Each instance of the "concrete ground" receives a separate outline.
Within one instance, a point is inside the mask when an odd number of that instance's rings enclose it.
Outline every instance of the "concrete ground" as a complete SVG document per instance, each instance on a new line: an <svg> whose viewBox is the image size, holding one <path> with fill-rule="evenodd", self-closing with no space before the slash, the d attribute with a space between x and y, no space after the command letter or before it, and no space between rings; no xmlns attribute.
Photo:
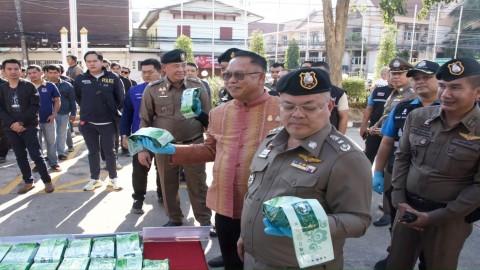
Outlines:
<svg viewBox="0 0 480 270"><path fill-rule="evenodd" d="M87 150L81 136L74 137L75 151L69 154L68 160L61 162L62 172L51 174L56 187L55 193L49 194L42 193L43 185L40 180L35 189L24 195L15 194L17 186L22 180L13 152L7 156L7 163L0 164L0 237L14 236L54 234L91 234L136 231L141 231L143 227L160 227L168 221L162 204L157 201L154 170L152 169L149 176L149 186L144 206L145 214L139 215L129 213L132 203L131 170L131 157L120 156L119 161L124 167L119 171L119 178L124 189L120 191L115 191L110 188L101 187L92 192L83 192L82 187L89 181L89 173L87 157ZM385 257L389 239L388 228L370 226L365 236L357 239L348 239L344 249L345 254L345 269L373 269L375 262ZM475 225L472 234L466 242L460 258L459 269L480 269L480 258L477 253L480 245L480 233L478 225ZM181 203L185 216L184 225L199 226L198 222L194 220L192 211L190 207L185 184L181 184L180 193ZM206 260L213 258L220 254L217 239L213 238L209 241L204 243ZM381 196L375 193L372 197L372 205L371 212L374 219L382 214L378 209L378 204L381 200ZM358 135L358 128L350 127L347 134L363 148L363 142ZM211 163L207 164L208 182L211 183ZM103 170L101 175L103 179L107 177L107 173Z"/></svg>

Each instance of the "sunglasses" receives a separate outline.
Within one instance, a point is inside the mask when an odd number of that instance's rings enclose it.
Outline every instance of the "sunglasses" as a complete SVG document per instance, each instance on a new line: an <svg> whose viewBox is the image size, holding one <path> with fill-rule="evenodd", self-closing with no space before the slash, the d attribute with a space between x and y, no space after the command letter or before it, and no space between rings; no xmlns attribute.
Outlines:
<svg viewBox="0 0 480 270"><path fill-rule="evenodd" d="M131 72L127 71L121 71L122 74L129 74Z"/></svg>
<svg viewBox="0 0 480 270"><path fill-rule="evenodd" d="M233 72L231 72L226 71L222 73L221 76L223 79L223 80L227 81L231 79L233 77L237 80L244 80L246 75L250 75L262 73L264 72L256 72L246 73L238 71Z"/></svg>

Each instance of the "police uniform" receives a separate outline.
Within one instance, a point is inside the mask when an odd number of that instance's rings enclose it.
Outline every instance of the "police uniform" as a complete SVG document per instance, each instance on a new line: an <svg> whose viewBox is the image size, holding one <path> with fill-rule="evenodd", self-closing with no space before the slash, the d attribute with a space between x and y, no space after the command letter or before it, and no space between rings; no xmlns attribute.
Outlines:
<svg viewBox="0 0 480 270"><path fill-rule="evenodd" d="M245 197L241 221L241 236L244 242L245 252L245 268L264 269L292 267L298 268L292 238L272 236L264 233L262 203L272 198L280 196L294 196L318 200L328 214L335 259L319 267L321 269L341 269L343 265L343 247L346 237L362 237L371 221L370 211L371 195L371 178L370 163L363 153L351 140L334 129L329 123L310 136L302 140L301 145L287 150L289 135L286 129L279 128L272 131L260 145L252 161L247 193ZM293 95L302 95L328 92L331 85L327 72L317 69L300 69L281 78L277 90ZM313 88L308 89L308 83L315 84Z"/></svg>
<svg viewBox="0 0 480 270"><path fill-rule="evenodd" d="M480 108L473 105L476 101L472 100L472 109L455 126L449 127L445 120L442 108L438 106L416 109L408 115L396 155L393 171L393 184L392 200L393 204L402 203L407 203L413 208L419 211L428 213L430 224L419 231L410 228L402 224L396 223L392 233L392 243L387 268L402 269L413 269L419 250L423 251L426 265L428 269L456 269L458 262L458 258L465 240L472 231L472 225L467 222L472 222L470 213L480 205L480 172L478 171L480 162ZM474 75L480 75L480 64L473 59L454 59L444 64L437 72L437 80L450 81ZM400 218L397 213L396 219Z"/></svg>
<svg viewBox="0 0 480 270"><path fill-rule="evenodd" d="M208 113L211 108L210 100L207 93L199 79L191 77L186 77L178 89L165 77L150 83L146 88L143 95L140 111L140 128L145 127L156 127L166 129L172 134L175 139L174 144L190 144L203 142L203 136L204 128L201 122L195 118L185 118L180 111L181 99L184 90L190 88L200 88L199 98L201 102L202 110ZM173 166L169 164L169 157L164 155L156 155L155 157L160 177L166 214L171 222L181 224L184 216L180 207L180 203L178 194L179 186L179 166ZM206 195L208 187L206 184L205 164L183 165L184 168L189 196L195 218L202 225L206 225L210 224L211 212L206 206ZM166 53L162 59L162 64L178 62L182 62L186 61L185 52L177 49Z"/></svg>

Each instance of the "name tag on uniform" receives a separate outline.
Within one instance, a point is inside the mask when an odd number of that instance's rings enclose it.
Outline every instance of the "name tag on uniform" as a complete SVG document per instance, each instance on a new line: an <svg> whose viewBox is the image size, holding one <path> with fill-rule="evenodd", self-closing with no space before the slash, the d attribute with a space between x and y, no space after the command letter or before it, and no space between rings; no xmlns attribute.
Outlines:
<svg viewBox="0 0 480 270"><path fill-rule="evenodd" d="M429 131L419 128L415 127L414 127L411 128L411 133L426 137L431 138L431 137L433 133Z"/></svg>
<svg viewBox="0 0 480 270"><path fill-rule="evenodd" d="M472 141L463 140L456 138L455 137L452 141L453 144L460 145L468 148L473 149L477 151L480 150L480 145L475 143L470 142Z"/></svg>
<svg viewBox="0 0 480 270"><path fill-rule="evenodd" d="M382 97L386 95L384 94L386 93L381 92L377 93L378 96L382 96Z"/></svg>

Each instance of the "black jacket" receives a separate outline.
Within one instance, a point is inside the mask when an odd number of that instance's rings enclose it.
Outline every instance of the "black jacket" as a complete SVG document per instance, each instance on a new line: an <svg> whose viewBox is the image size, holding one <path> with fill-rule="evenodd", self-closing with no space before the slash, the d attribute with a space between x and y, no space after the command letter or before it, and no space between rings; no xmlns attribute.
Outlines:
<svg viewBox="0 0 480 270"><path fill-rule="evenodd" d="M8 83L4 83L0 84L0 116L3 127L8 130L13 123L17 122L21 122L25 128L34 127L38 127L38 116L40 105L40 99L39 94L35 86L31 83L22 79L18 82L17 90L18 102L19 102L21 113L14 113L12 109L11 102L14 92L10 88Z"/></svg>
<svg viewBox="0 0 480 270"><path fill-rule="evenodd" d="M91 122L104 123L113 121L115 117L115 112L122 107L125 93L123 84L118 76L111 72L104 70L104 74L100 77L98 79L91 75L89 71L78 75L75 78L74 88L76 95L76 100L80 107L80 121Z"/></svg>

